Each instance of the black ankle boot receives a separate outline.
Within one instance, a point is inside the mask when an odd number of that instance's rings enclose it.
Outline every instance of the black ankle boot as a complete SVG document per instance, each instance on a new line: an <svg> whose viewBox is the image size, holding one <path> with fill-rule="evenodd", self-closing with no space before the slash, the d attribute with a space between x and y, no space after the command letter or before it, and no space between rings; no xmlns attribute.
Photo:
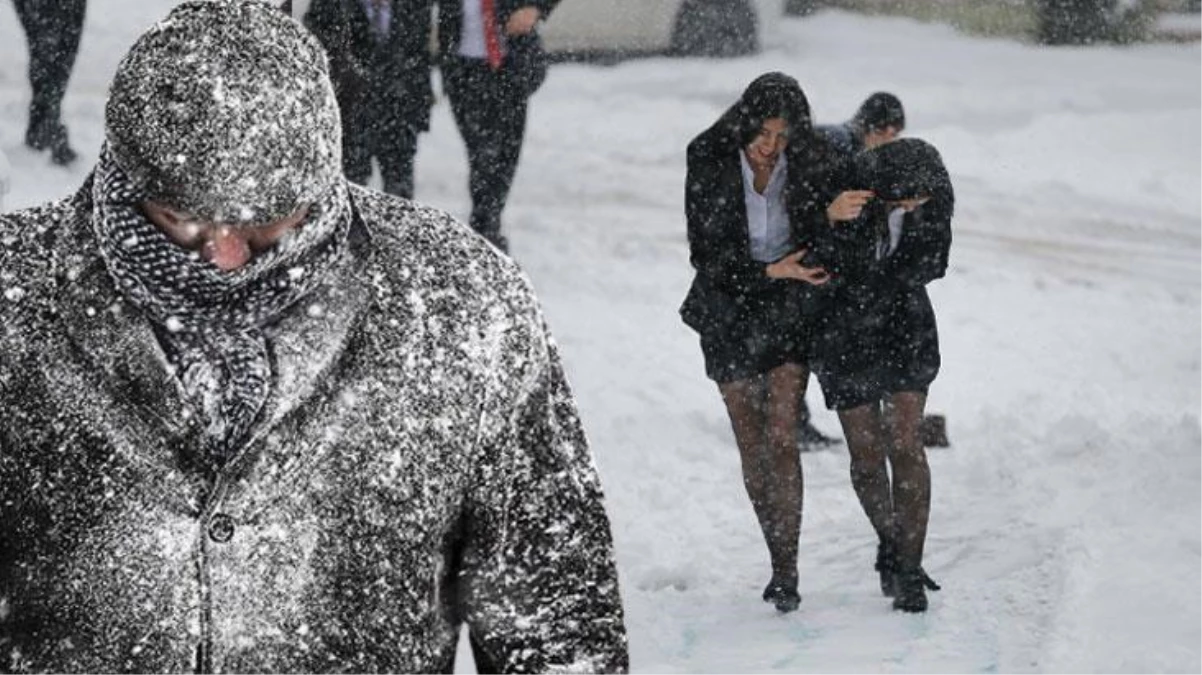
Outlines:
<svg viewBox="0 0 1202 675"><path fill-rule="evenodd" d="M941 587L930 578L920 566L915 568L898 570L895 583L896 594L893 601L893 609L913 613L925 612L928 607L928 601L926 595L926 590L938 591Z"/></svg>
<svg viewBox="0 0 1202 675"><path fill-rule="evenodd" d="M828 436L824 434L815 427L810 420L806 419L799 424L798 428L797 441L800 452L809 452L821 450L828 447L839 444L841 440L837 438Z"/></svg>
<svg viewBox="0 0 1202 675"><path fill-rule="evenodd" d="M77 154L70 146L65 125L58 123L42 121L31 122L26 132L25 141L26 145L35 150L43 150L50 149L52 162L58 165L67 165L71 163L77 158Z"/></svg>
<svg viewBox="0 0 1202 675"><path fill-rule="evenodd" d="M878 549L875 569L879 574L881 593L887 597L893 597L895 593L895 578L897 570L897 561L895 549L891 541L882 540L878 545Z"/></svg>
<svg viewBox="0 0 1202 675"><path fill-rule="evenodd" d="M77 153L69 146L67 130L64 124L59 123L53 127L49 137L48 147L51 149L51 159L53 163L64 166L69 164L77 158Z"/></svg>
<svg viewBox="0 0 1202 675"><path fill-rule="evenodd" d="M797 610L801 600L797 587L797 582L780 581L774 576L765 589L762 595L764 601L772 603L779 612L785 613Z"/></svg>
<svg viewBox="0 0 1202 675"><path fill-rule="evenodd" d="M33 150L44 150L50 147L52 130L48 124L44 121L31 119L25 134L25 144Z"/></svg>
<svg viewBox="0 0 1202 675"><path fill-rule="evenodd" d="M68 165L75 161L77 154L70 146L65 137L51 146L51 161L55 164L62 166Z"/></svg>

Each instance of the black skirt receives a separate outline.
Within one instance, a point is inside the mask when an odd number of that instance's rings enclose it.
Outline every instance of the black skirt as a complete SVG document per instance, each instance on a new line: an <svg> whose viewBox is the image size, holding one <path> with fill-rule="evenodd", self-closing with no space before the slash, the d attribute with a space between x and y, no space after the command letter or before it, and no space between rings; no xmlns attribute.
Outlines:
<svg viewBox="0 0 1202 675"><path fill-rule="evenodd" d="M804 290L794 283L774 288L769 292L745 298L737 320L721 327L701 332L700 339L707 376L718 383L737 381L764 374L786 363L808 364L812 343L809 318L802 308L807 300Z"/></svg>
<svg viewBox="0 0 1202 675"><path fill-rule="evenodd" d="M907 289L879 296L846 292L839 295L815 330L811 366L821 385L827 409L846 410L877 402L896 392L917 392L925 394L936 377L941 364L935 316L925 289Z"/></svg>

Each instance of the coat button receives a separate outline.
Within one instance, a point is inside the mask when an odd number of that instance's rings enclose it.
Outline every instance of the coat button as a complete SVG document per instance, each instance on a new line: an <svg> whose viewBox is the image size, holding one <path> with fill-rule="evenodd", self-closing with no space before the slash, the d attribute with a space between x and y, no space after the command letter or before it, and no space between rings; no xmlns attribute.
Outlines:
<svg viewBox="0 0 1202 675"><path fill-rule="evenodd" d="M208 532L209 536L214 542L221 543L228 542L233 536L235 529L233 518L228 515L222 513L218 513L211 517L208 527Z"/></svg>

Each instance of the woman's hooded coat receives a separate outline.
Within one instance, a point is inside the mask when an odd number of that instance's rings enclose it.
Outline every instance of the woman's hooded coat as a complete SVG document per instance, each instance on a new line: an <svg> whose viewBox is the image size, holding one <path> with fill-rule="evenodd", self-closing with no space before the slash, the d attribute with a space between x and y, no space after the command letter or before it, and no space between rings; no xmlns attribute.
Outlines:
<svg viewBox="0 0 1202 675"><path fill-rule="evenodd" d="M106 147L88 182L70 199L0 217L0 641L0 672L451 672L461 624L467 625L480 671L624 671L628 656L610 533L598 477L559 358L529 284L513 263L444 213L346 184L340 173L338 112L320 48L292 19L263 2L184 2L139 40L118 70L106 114ZM170 243L136 208L148 197L207 220L254 227L307 203L310 213L301 228L236 272L224 273Z"/></svg>
<svg viewBox="0 0 1202 675"><path fill-rule="evenodd" d="M948 172L937 149L919 138L904 138L856 154L845 177L847 188L871 190L875 196L857 220L828 228L814 247L835 277L830 286L831 295L816 332L814 369L822 379L826 372L878 372L885 383L880 388L868 377L864 397L904 390L923 391L936 377L941 364L936 319L925 285L946 274L952 237L951 225L954 209L954 192ZM925 196L928 201L896 221L894 235L889 232L890 209L888 202Z"/></svg>
<svg viewBox="0 0 1202 675"><path fill-rule="evenodd" d="M757 77L746 89L738 101L688 145L685 208L691 262L697 274L679 311L685 323L701 334L722 334L745 322L749 312L754 312L764 298L787 290L793 297L794 318L799 321L813 310L815 299L809 287L793 280L773 280L766 275L766 264L751 257L740 153L756 137L765 119L781 116L788 122L790 137L785 150L788 172L785 199L794 238L803 247L814 238L814 231L825 223L825 208L830 196L829 186L835 158L826 143L814 134L808 102L796 79L774 71Z"/></svg>

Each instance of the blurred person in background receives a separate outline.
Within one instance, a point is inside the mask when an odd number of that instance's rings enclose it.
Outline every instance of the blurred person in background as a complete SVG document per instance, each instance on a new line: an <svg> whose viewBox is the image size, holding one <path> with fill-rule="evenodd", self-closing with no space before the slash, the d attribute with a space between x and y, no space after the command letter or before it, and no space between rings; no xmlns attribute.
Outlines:
<svg viewBox="0 0 1202 675"><path fill-rule="evenodd" d="M626 635L610 531L601 486L559 355L529 282L513 262L445 213L350 183L342 173L339 112L322 48L312 35L274 6L257 0L194 0L180 4L139 38L117 67L104 112L105 144L84 185L69 198L0 216L0 324L0 608L0 672L452 672L463 626L480 672L621 672L628 668Z"/></svg>
<svg viewBox="0 0 1202 675"><path fill-rule="evenodd" d="M433 94L431 81L433 0L309 0L307 9L288 0L283 6L286 12L298 14L306 27L319 39L329 56L331 73L342 117L344 171L351 181L365 186L373 174L372 159L378 164L384 192L411 199L414 193L414 161L420 132L428 130Z"/></svg>
<svg viewBox="0 0 1202 675"><path fill-rule="evenodd" d="M904 109L901 102L894 94L887 92L875 92L865 99L851 119L839 124L817 125L816 129L832 146L840 155L849 160L861 150L874 148L897 138L903 133L906 123Z"/></svg>
<svg viewBox="0 0 1202 675"><path fill-rule="evenodd" d="M547 18L560 0L439 0L438 32L442 83L468 154L471 206L470 226L503 251L508 252L508 239L502 232L502 216L517 169L524 139L529 99L546 78L547 64L537 29L538 23Z"/></svg>
<svg viewBox="0 0 1202 675"><path fill-rule="evenodd" d="M948 265L954 198L950 177L936 148L919 139L907 137L858 153L846 176L853 186L873 195L857 220L833 224L816 237L818 256L835 277L816 334L812 363L829 409L837 411L848 443L852 484L878 539L876 565L883 594L892 597L895 610L923 613L927 608L926 590L940 590L922 568L931 497L931 479L921 430L927 393L941 366L937 328L926 285L943 276Z"/></svg>
<svg viewBox="0 0 1202 675"><path fill-rule="evenodd" d="M812 129L808 102L797 80L782 73L767 73L752 81L735 104L688 145L685 208L690 258L696 274L679 312L684 322L699 334L707 377L716 382L730 419L740 457L743 481L768 547L772 575L761 597L782 612L797 610L801 600L798 588L798 547L803 505L803 472L796 439L799 410L808 378L813 322L821 301L814 289L827 283L827 271L806 261L808 241L831 220L856 219L866 198L860 194L842 194L826 206L836 160Z"/></svg>
<svg viewBox="0 0 1202 675"><path fill-rule="evenodd" d="M50 150L51 159L55 164L66 165L74 161L78 155L69 144L67 129L62 119L62 103L78 51L84 23L86 6L86 0L14 0L15 8L27 39L29 60L28 75L31 91L28 124L24 141L27 146L35 150Z"/></svg>

